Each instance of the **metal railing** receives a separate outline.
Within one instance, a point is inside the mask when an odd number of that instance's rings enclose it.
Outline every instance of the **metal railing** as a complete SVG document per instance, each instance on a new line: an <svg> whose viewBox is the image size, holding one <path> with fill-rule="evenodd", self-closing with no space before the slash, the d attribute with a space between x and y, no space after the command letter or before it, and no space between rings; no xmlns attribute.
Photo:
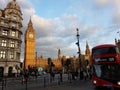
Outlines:
<svg viewBox="0 0 120 90"><path fill-rule="evenodd" d="M64 74L61 76L60 74L56 74L55 77L51 77L50 74L46 74L46 75L36 77L34 76L30 76L30 77L26 79L22 77L16 77L18 78L13 77L15 78L10 78L2 77L0 80L0 88L2 88L2 90L12 90L10 89L14 90L18 89L23 90L28 90L32 88L45 88L51 86L61 85L65 83L71 83L72 81L72 75L70 74L71 75Z"/></svg>

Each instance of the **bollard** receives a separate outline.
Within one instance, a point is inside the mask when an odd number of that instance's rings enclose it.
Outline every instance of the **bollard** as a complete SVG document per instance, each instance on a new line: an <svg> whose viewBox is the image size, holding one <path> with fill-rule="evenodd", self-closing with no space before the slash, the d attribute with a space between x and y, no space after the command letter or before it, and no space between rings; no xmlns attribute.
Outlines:
<svg viewBox="0 0 120 90"><path fill-rule="evenodd" d="M44 89L46 86L46 78L44 76Z"/></svg>
<svg viewBox="0 0 120 90"><path fill-rule="evenodd" d="M5 86L6 88L7 79L6 75L5 78Z"/></svg>
<svg viewBox="0 0 120 90"><path fill-rule="evenodd" d="M70 82L71 83L72 83L71 80L71 73L69 78Z"/></svg>
<svg viewBox="0 0 120 90"><path fill-rule="evenodd" d="M2 90L4 90L4 80L2 78Z"/></svg>
<svg viewBox="0 0 120 90"><path fill-rule="evenodd" d="M68 72L68 80L70 80L71 74L72 73Z"/></svg>
<svg viewBox="0 0 120 90"><path fill-rule="evenodd" d="M37 74L35 74L35 79L37 84L37 76L38 78Z"/></svg>
<svg viewBox="0 0 120 90"><path fill-rule="evenodd" d="M60 77L58 75L58 85L60 85Z"/></svg>
<svg viewBox="0 0 120 90"><path fill-rule="evenodd" d="M50 73L50 84L52 81L52 77Z"/></svg>
<svg viewBox="0 0 120 90"><path fill-rule="evenodd" d="M62 71L60 74L60 82L63 82Z"/></svg>
<svg viewBox="0 0 120 90"><path fill-rule="evenodd" d="M26 79L26 90L27 90L27 77Z"/></svg>

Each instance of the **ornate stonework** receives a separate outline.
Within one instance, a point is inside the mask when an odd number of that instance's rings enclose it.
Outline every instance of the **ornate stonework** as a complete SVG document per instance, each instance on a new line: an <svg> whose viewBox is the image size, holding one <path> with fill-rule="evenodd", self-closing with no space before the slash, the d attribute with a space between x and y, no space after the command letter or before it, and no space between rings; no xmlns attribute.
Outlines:
<svg viewBox="0 0 120 90"><path fill-rule="evenodd" d="M24 56L24 61L25 59L24 64L24 68L27 69L28 69L28 66L35 66L36 62L35 61L35 45L36 41L35 43L36 37L36 33L33 27L33 25L31 19L30 20L28 24L28 27L25 33L25 43L24 41L25 45L24 51L25 49L24 53L25 51Z"/></svg>
<svg viewBox="0 0 120 90"><path fill-rule="evenodd" d="M20 60L21 48L22 38L21 40L22 32L22 14L20 8L20 7L16 1L17 0L11 0L13 1L9 2L4 10L0 10L0 76L3 75L13 76L12 75L13 73L17 73L18 71L17 67L21 68L20 67Z"/></svg>

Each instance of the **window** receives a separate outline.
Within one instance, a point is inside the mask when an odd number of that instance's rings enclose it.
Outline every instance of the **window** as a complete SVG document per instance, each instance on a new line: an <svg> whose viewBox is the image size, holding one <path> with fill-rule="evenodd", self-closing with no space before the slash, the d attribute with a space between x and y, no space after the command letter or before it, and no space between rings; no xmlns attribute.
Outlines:
<svg viewBox="0 0 120 90"><path fill-rule="evenodd" d="M6 57L5 56L5 51L0 51L0 59L4 58L3 59Z"/></svg>
<svg viewBox="0 0 120 90"><path fill-rule="evenodd" d="M16 20L18 18L15 16L13 16L13 19Z"/></svg>
<svg viewBox="0 0 120 90"><path fill-rule="evenodd" d="M5 26L8 26L8 23L4 23Z"/></svg>
<svg viewBox="0 0 120 90"><path fill-rule="evenodd" d="M16 53L17 57L16 58L18 61L20 58L20 53Z"/></svg>
<svg viewBox="0 0 120 90"><path fill-rule="evenodd" d="M7 30L3 30L2 35L7 35L8 33L8 31Z"/></svg>
<svg viewBox="0 0 120 90"><path fill-rule="evenodd" d="M15 28L17 24L16 23L12 23L11 25L14 29Z"/></svg>
<svg viewBox="0 0 120 90"><path fill-rule="evenodd" d="M5 18L8 18L7 14L6 16L5 14Z"/></svg>
<svg viewBox="0 0 120 90"><path fill-rule="evenodd" d="M6 48L7 42L6 40L2 40L1 46L5 46Z"/></svg>
<svg viewBox="0 0 120 90"><path fill-rule="evenodd" d="M18 34L18 38L21 38L21 34Z"/></svg>
<svg viewBox="0 0 120 90"><path fill-rule="evenodd" d="M10 47L15 47L15 42L13 41L10 42Z"/></svg>
<svg viewBox="0 0 120 90"><path fill-rule="evenodd" d="M2 20L1 25L4 25L4 22Z"/></svg>
<svg viewBox="0 0 120 90"><path fill-rule="evenodd" d="M18 37L18 31L16 31L16 37Z"/></svg>
<svg viewBox="0 0 120 90"><path fill-rule="evenodd" d="M19 48L20 48L20 43L18 42L16 42L16 47Z"/></svg>
<svg viewBox="0 0 120 90"><path fill-rule="evenodd" d="M16 32L15 34L15 31L12 31L11 34L11 36L15 36Z"/></svg>
<svg viewBox="0 0 120 90"><path fill-rule="evenodd" d="M14 59L14 52L12 50L10 53L10 59Z"/></svg>
<svg viewBox="0 0 120 90"><path fill-rule="evenodd" d="M104 48L100 48L94 49L92 50L92 54L93 56L96 55L109 54L116 54L120 52L118 51L117 47L106 47Z"/></svg>
<svg viewBox="0 0 120 90"><path fill-rule="evenodd" d="M104 64L100 65L93 65L93 74L97 76L98 77L103 78L101 79L111 80L111 76L113 80L115 80L120 79L119 75L120 77L120 72L119 67L120 69L120 64L109 64L105 65L107 64Z"/></svg>

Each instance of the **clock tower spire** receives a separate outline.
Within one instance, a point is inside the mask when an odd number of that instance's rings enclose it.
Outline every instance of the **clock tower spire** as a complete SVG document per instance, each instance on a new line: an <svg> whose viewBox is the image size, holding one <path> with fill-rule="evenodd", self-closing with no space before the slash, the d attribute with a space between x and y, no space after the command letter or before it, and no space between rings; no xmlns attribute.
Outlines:
<svg viewBox="0 0 120 90"><path fill-rule="evenodd" d="M31 18L30 18L27 29L26 30L25 35L25 39L24 44L25 42L25 46L24 49L25 47L24 51L25 49L24 54L24 69L28 69L28 66L35 66L35 46L36 34L35 30L34 30Z"/></svg>
<svg viewBox="0 0 120 90"><path fill-rule="evenodd" d="M33 30L33 25L31 20L31 16L28 24L28 28L32 30Z"/></svg>

